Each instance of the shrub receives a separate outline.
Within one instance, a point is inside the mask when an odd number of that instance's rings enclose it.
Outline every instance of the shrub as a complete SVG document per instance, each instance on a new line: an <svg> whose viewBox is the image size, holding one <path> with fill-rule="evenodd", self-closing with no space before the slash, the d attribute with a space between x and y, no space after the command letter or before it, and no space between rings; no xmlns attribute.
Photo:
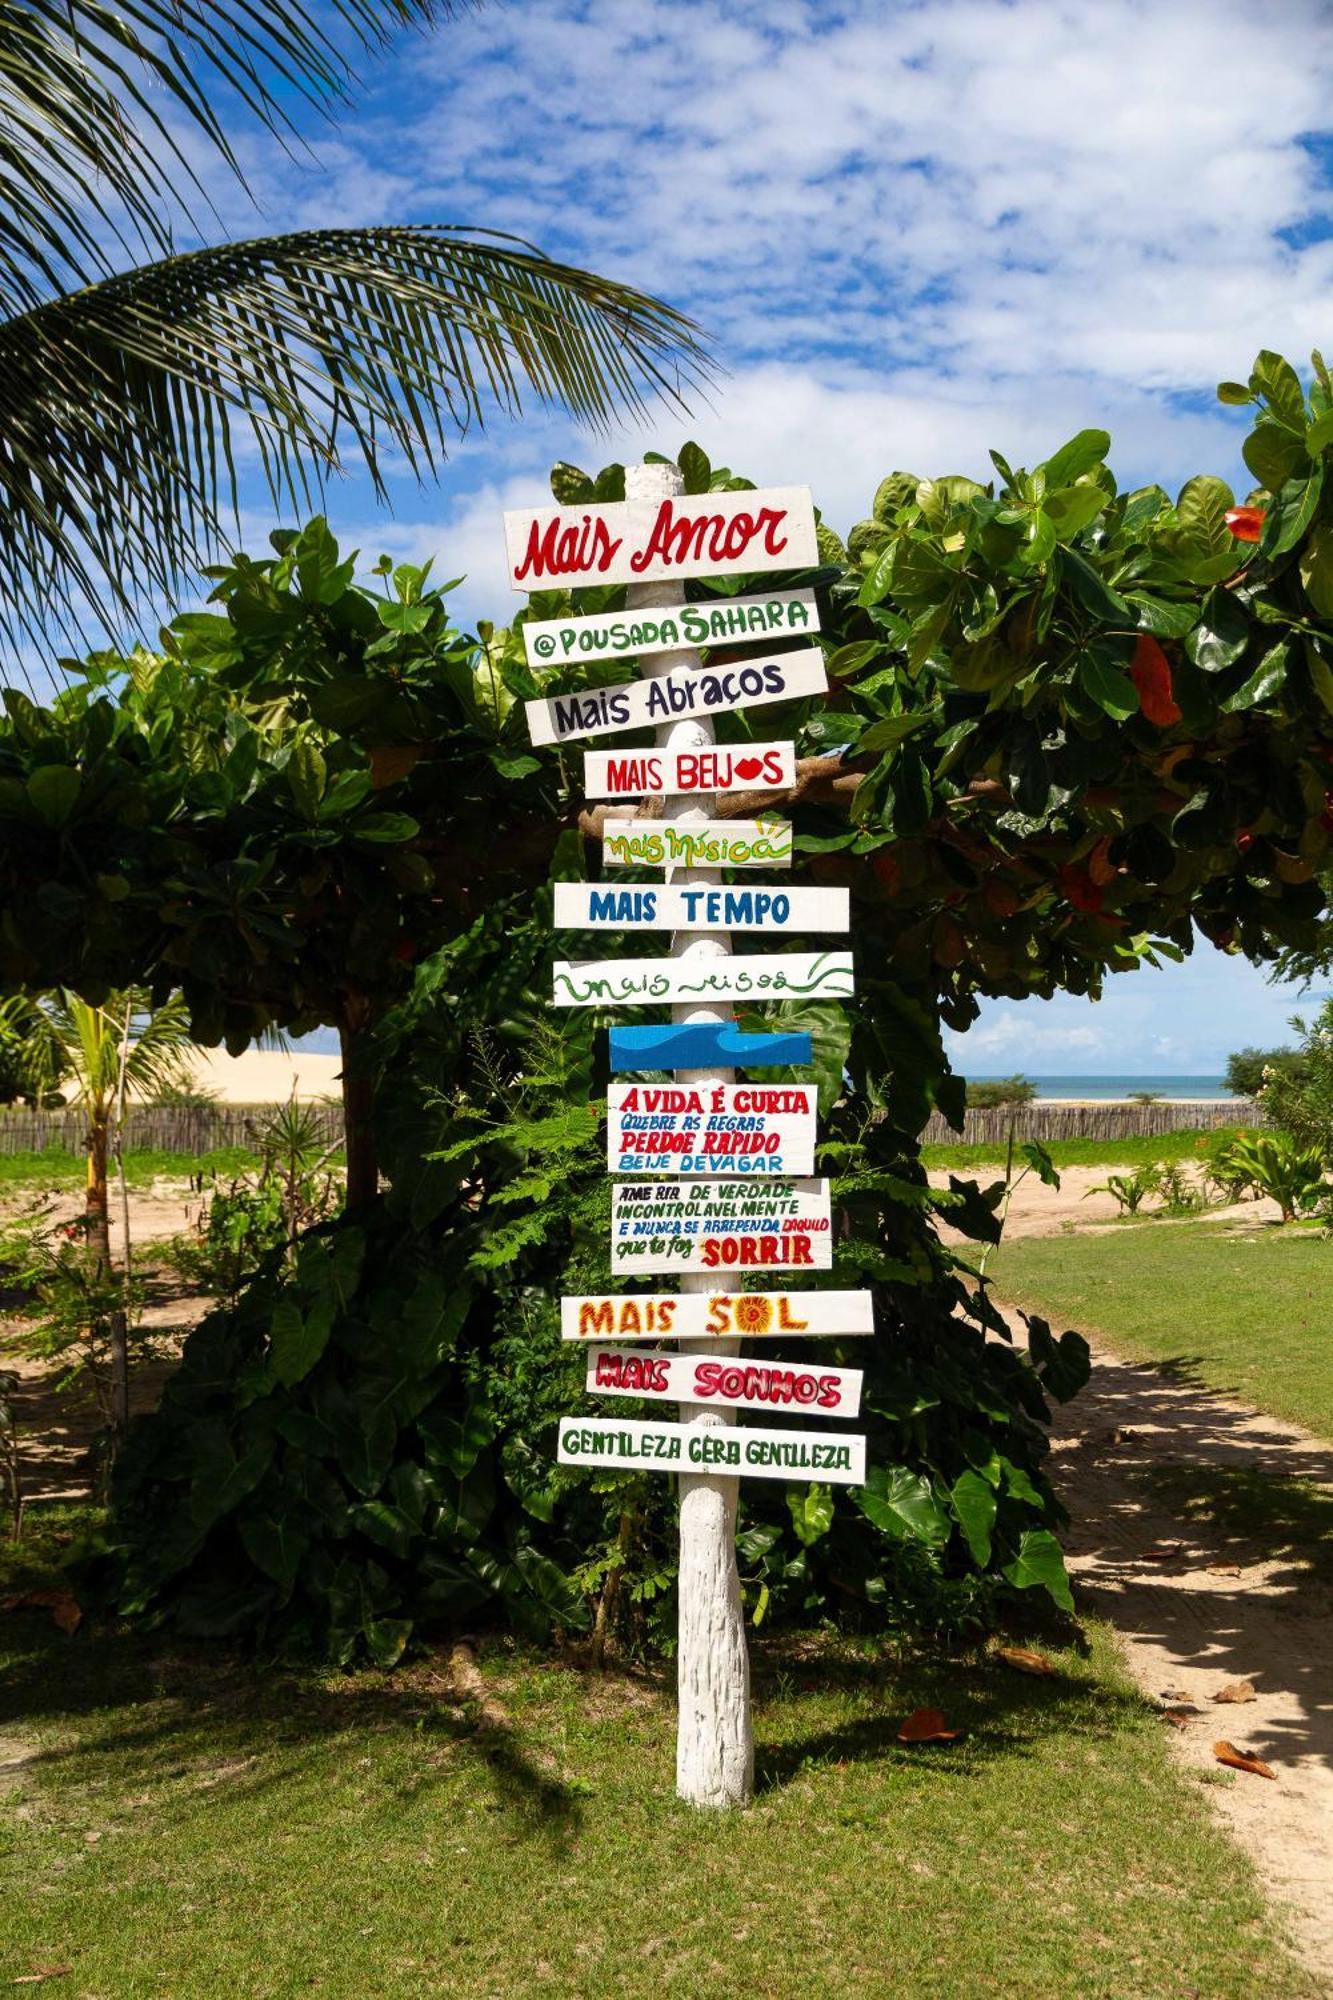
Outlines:
<svg viewBox="0 0 1333 2000"><path fill-rule="evenodd" d="M966 1103L969 1108L986 1109L1031 1103L1037 1097L1037 1088L1030 1080L1020 1075L1015 1075L1008 1078L969 1081L966 1086Z"/></svg>
<svg viewBox="0 0 1333 2000"><path fill-rule="evenodd" d="M1224 1078L1227 1089L1237 1096L1256 1099L1263 1090L1267 1074L1297 1076L1304 1067L1303 1051L1289 1047L1266 1050L1249 1047L1229 1055Z"/></svg>
<svg viewBox="0 0 1333 2000"><path fill-rule="evenodd" d="M1218 1158L1218 1169L1239 1184L1278 1203L1283 1224L1293 1221L1298 1213L1314 1209L1324 1191L1324 1158L1318 1149L1304 1146L1286 1132L1239 1134Z"/></svg>

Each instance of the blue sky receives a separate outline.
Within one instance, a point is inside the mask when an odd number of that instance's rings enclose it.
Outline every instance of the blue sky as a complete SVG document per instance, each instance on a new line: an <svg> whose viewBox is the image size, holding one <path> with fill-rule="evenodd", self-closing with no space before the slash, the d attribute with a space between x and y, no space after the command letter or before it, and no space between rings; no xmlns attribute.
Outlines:
<svg viewBox="0 0 1333 2000"><path fill-rule="evenodd" d="M552 414L492 427L459 447L436 490L396 480L387 516L356 477L330 492L328 512L343 542L400 556L436 555L444 575L467 573L463 614L505 616L501 508L547 498L546 467L558 457L592 466L697 436L713 457L762 482L807 483L836 527L852 525L889 469L987 474L986 446L1030 463L1088 422L1107 426L1122 483L1215 471L1248 486L1237 452L1245 415L1215 405L1213 384L1245 373L1260 345L1302 359L1333 334L1326 306L1333 263L1328 112L1333 71L1333 10L1313 0L1258 6L1227 0L878 0L513 0L466 15L427 38L405 35L309 164L255 138L243 150L260 213L223 187L223 222L237 236L334 223L435 220L510 229L555 254L642 285L694 314L712 337L726 374L688 423L664 414L643 429L591 441ZM955 1053L972 1072L1213 1071L1235 1045L1283 1039L1293 998L1205 945L1185 968L1119 976L1103 1002L997 1003ZM259 486L247 488L245 531L258 544L273 522Z"/></svg>

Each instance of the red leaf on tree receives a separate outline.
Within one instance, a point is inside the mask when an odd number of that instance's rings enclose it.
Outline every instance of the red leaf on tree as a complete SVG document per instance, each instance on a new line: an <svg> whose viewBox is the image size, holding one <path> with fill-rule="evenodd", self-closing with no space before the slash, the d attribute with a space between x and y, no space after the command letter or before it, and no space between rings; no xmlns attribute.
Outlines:
<svg viewBox="0 0 1333 2000"><path fill-rule="evenodd" d="M1225 515L1226 524L1236 539L1248 542L1258 542L1264 526L1265 515L1263 510L1248 506L1238 506L1227 511Z"/></svg>
<svg viewBox="0 0 1333 2000"><path fill-rule="evenodd" d="M1137 640L1130 673L1139 698L1140 713L1160 728L1170 726L1182 720L1182 712L1174 699L1171 666L1158 640L1147 634L1140 634Z"/></svg>
<svg viewBox="0 0 1333 2000"><path fill-rule="evenodd" d="M1085 867L1068 863L1059 870L1059 882L1065 897L1076 909L1088 913L1095 913L1101 910L1104 898L1101 888L1093 881Z"/></svg>

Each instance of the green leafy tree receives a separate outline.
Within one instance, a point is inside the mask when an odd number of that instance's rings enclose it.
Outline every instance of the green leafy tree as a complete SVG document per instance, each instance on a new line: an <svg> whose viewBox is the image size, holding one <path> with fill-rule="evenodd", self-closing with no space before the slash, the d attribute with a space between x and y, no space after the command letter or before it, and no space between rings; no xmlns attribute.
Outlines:
<svg viewBox="0 0 1333 2000"><path fill-rule="evenodd" d="M208 205L190 143L201 140L225 171L240 173L232 126L249 122L294 141L293 111L332 112L353 78L344 50L367 52L408 23L427 25L455 11L446 0L340 0L318 12L298 0L214 0L205 8L148 0L120 12L103 0L15 0L0 10L0 116L13 138L0 173L0 631L11 647L108 610L131 615L145 594L168 597L224 534L237 427L254 439L276 506L305 509L312 485L356 454L382 491L381 454L391 448L424 473L492 407L516 411L523 389L596 425L660 389L673 394L699 375L703 358L690 322L638 291L549 260L521 241L439 225L308 231L178 253L172 238L179 202ZM136 252L149 261L119 269Z"/></svg>
<svg viewBox="0 0 1333 2000"><path fill-rule="evenodd" d="M1305 1059L1301 1050L1288 1046L1266 1050L1250 1046L1232 1053L1227 1060L1225 1079L1227 1089L1237 1096L1257 1098L1264 1087L1269 1074L1296 1075L1303 1069Z"/></svg>

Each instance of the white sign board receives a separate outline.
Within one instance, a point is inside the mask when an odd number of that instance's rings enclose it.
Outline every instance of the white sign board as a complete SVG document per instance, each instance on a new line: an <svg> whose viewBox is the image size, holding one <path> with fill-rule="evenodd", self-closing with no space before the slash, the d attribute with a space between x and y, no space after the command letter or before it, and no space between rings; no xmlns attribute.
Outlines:
<svg viewBox="0 0 1333 2000"><path fill-rule="evenodd" d="M717 1473L858 1486L865 1483L865 1437L860 1435L833 1435L791 1430L684 1425L645 1421L567 1417L561 1419L557 1458L563 1464L678 1473Z"/></svg>
<svg viewBox="0 0 1333 2000"><path fill-rule="evenodd" d="M722 666L688 667L661 676L528 701L524 703L530 737L534 746L561 743L571 739L659 725L677 720L748 709L826 692L828 683L821 652L815 648Z"/></svg>
<svg viewBox="0 0 1333 2000"><path fill-rule="evenodd" d="M661 794L713 794L739 791L791 789L795 782L794 744L762 742L748 745L630 751L589 751L584 753L585 793L589 799L633 798Z"/></svg>
<svg viewBox="0 0 1333 2000"><path fill-rule="evenodd" d="M860 1406L862 1371L815 1364L718 1358L664 1351L602 1346L589 1350L585 1387L590 1393L749 1409L798 1408L822 1417L855 1418Z"/></svg>
<svg viewBox="0 0 1333 2000"><path fill-rule="evenodd" d="M561 1336L565 1342L611 1341L622 1342L653 1338L690 1339L864 1337L874 1333L873 1298L869 1290L830 1290L826 1291L750 1291L737 1293L578 1295L561 1298Z"/></svg>
<svg viewBox="0 0 1333 2000"><path fill-rule="evenodd" d="M611 1083L608 1088L608 1166L610 1171L725 1175L779 1174L789 1178L813 1174L818 1091L814 1085L729 1084L705 1085Z"/></svg>
<svg viewBox="0 0 1333 2000"><path fill-rule="evenodd" d="M850 893L846 888L802 887L620 886L579 882L559 882L555 885L554 922L555 929L641 929L670 931L717 930L846 933L850 927Z"/></svg>
<svg viewBox="0 0 1333 2000"><path fill-rule="evenodd" d="M505 512L504 521L511 588L528 593L553 588L794 570L815 567L819 559L813 508L808 487L787 487L663 498L659 501L627 501Z"/></svg>
<svg viewBox="0 0 1333 2000"><path fill-rule="evenodd" d="M678 606L601 614L576 614L545 620L525 619L522 629L528 664L545 668L572 660L601 661L622 656L758 643L819 631L820 621L814 591L806 590L766 595L715 599Z"/></svg>
<svg viewBox="0 0 1333 2000"><path fill-rule="evenodd" d="M617 1276L682 1271L828 1269L832 1266L831 1210L828 1180L683 1179L619 1182L613 1185L611 1268Z"/></svg>
<svg viewBox="0 0 1333 2000"><path fill-rule="evenodd" d="M847 999L853 992L853 960L850 951L830 951L821 953L760 954L692 959L556 961L553 967L553 1005L576 1007L605 1007L673 1002L678 1004L747 999Z"/></svg>
<svg viewBox="0 0 1333 2000"><path fill-rule="evenodd" d="M660 867L670 870L677 867L788 868L792 865L793 829L790 821L766 820L659 821L608 817L603 825L603 862L610 867Z"/></svg>

